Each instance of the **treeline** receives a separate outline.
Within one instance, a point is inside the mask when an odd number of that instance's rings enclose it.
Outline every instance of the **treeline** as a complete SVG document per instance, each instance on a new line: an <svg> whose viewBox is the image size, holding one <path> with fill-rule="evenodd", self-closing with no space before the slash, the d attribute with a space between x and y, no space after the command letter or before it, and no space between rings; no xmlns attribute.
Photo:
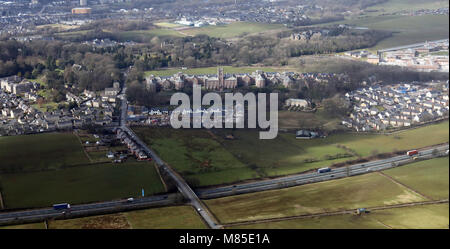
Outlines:
<svg viewBox="0 0 450 249"><path fill-rule="evenodd" d="M72 86L81 91L85 89L94 90L100 90L113 85L113 81L122 81L119 66L122 63L118 63L116 55L120 48L110 49L95 49L86 45L70 43L65 43L57 41L35 41L23 43L12 40L8 41L0 42L0 77L5 77L14 75L18 75L30 79L35 79L41 76L43 81L47 84L50 89L62 90L68 86Z"/></svg>
<svg viewBox="0 0 450 249"><path fill-rule="evenodd" d="M155 37L148 41L147 49L143 49L135 64L140 70L151 70L161 67L178 67L182 66L191 67L201 67L213 65L231 65L240 66L256 64L256 63L274 66L282 66L287 64L290 58L305 55L323 54L339 52L370 47L374 45L381 40L391 35L391 33L382 31L370 30L347 30L336 35L323 36L317 39L313 39L306 41L293 41L285 37L287 33L283 33L278 36L256 35L248 36L244 37L233 43L230 43L223 40L202 35L194 37L176 38L161 38Z"/></svg>

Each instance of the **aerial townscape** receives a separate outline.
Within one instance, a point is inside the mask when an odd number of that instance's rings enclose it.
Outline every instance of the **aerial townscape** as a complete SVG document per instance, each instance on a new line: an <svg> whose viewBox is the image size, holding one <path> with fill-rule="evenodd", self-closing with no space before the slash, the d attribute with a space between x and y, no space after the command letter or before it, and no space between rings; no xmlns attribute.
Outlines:
<svg viewBox="0 0 450 249"><path fill-rule="evenodd" d="M230 244L277 244L279 235L288 241L295 241L299 234L270 234L271 229L449 229L449 2L445 0L45 0L0 0L0 232L13 229L163 229L154 239L164 241L163 234L169 236L167 247L226 246ZM224 238L202 236L198 229L219 229ZM186 230L188 234L172 233L170 229Z"/></svg>

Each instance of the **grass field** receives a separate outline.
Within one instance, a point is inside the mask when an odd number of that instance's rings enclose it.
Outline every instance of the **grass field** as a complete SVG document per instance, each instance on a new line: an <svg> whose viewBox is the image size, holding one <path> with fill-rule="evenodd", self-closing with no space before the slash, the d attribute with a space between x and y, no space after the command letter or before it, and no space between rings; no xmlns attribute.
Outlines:
<svg viewBox="0 0 450 249"><path fill-rule="evenodd" d="M394 32L392 37L383 40L370 50L376 50L398 46L411 44L428 41L448 38L449 34L449 21L447 16L435 16L431 15L417 16L402 16L398 15L392 16L377 16L348 21L345 23L371 28L369 29L385 30Z"/></svg>
<svg viewBox="0 0 450 249"><path fill-rule="evenodd" d="M418 191L436 200L447 199L449 198L449 157L444 157L415 163L404 167L399 167L385 171L385 173L391 176L397 180Z"/></svg>
<svg viewBox="0 0 450 249"><path fill-rule="evenodd" d="M374 152L382 153L386 152L406 150L414 148L420 148L436 144L445 143L449 141L449 122L445 121L438 124L435 124L419 128L403 131L390 135L369 135L347 134L341 134L334 136L327 137L329 143L334 143L332 142L340 143L356 151L361 157L369 156Z"/></svg>
<svg viewBox="0 0 450 249"><path fill-rule="evenodd" d="M224 149L217 141L213 140L209 134L203 130L177 130L166 128L157 128L153 129L141 128L134 129L144 140L148 144L168 163L173 166L188 179L193 176L200 181L202 185L215 184L219 182L226 181L243 180L242 175L236 174L220 174L219 178L215 177L203 176L209 172L221 172L229 170L241 173L247 171L247 175L252 171L238 160L229 152Z"/></svg>
<svg viewBox="0 0 450 249"><path fill-rule="evenodd" d="M221 222L225 223L281 217L305 214L310 214L334 211L396 204L423 201L423 198L411 191L393 182L386 177L373 173L359 176L312 184L278 190L274 190L215 199L205 201L209 208L218 218Z"/></svg>
<svg viewBox="0 0 450 249"><path fill-rule="evenodd" d="M196 28L188 29L181 31L185 34L193 36L201 34L207 35L211 37L224 38L231 38L241 36L247 34L261 33L262 32L272 30L281 30L285 29L283 25L273 24L254 23L244 22L235 22L226 25L212 26L208 26L200 28Z"/></svg>
<svg viewBox="0 0 450 249"><path fill-rule="evenodd" d="M69 166L89 163L76 136L71 133L49 133L45 134L31 135L22 136L0 137L0 171L17 172L24 172L60 169Z"/></svg>
<svg viewBox="0 0 450 249"><path fill-rule="evenodd" d="M386 14L393 13L401 11L416 11L422 9L436 9L440 8L449 7L449 2L446 0L429 0L425 1L421 0L389 0L387 2L368 7L366 10L372 12L377 15L382 14Z"/></svg>
<svg viewBox="0 0 450 249"><path fill-rule="evenodd" d="M138 40L136 39L150 41L152 38L157 37L171 37L169 36L178 37L183 37L185 36L175 30L167 29L154 29L150 30L145 30L127 31L121 32L117 34L118 38L121 40Z"/></svg>
<svg viewBox="0 0 450 249"><path fill-rule="evenodd" d="M126 40L145 41L149 41L155 37L178 37L195 36L200 34L220 38L231 38L241 36L241 35L258 33L273 30L281 30L285 29L283 25L255 23L241 22L237 22L225 25L213 26L208 26L200 28L189 28L181 30L175 30L181 26L179 25L165 22L155 23L159 28L148 30L140 30L126 31L115 33L119 40L126 41ZM93 30L72 31L68 30L65 32L56 33L56 37L67 38L75 38L93 31ZM112 32L109 30L102 30L105 32Z"/></svg>
<svg viewBox="0 0 450 249"><path fill-rule="evenodd" d="M36 26L37 29L52 28L56 29L60 32L67 31L73 29L75 29L81 27L77 25L73 25L57 24L48 24L44 25L40 25Z"/></svg>
<svg viewBox="0 0 450 249"><path fill-rule="evenodd" d="M294 220L247 225L243 226L229 227L236 229L386 229L390 228L395 229L448 229L449 221L449 204L432 205L400 208L376 211L369 214L360 216L352 215L341 215L316 218L298 219Z"/></svg>
<svg viewBox="0 0 450 249"><path fill-rule="evenodd" d="M114 214L89 217L75 219L50 221L49 224L49 229L203 229L207 227L192 207L188 206L175 206L173 207L168 207L151 209Z"/></svg>
<svg viewBox="0 0 450 249"><path fill-rule="evenodd" d="M174 23L164 22L157 22L159 23L155 23L153 24L159 27L166 28L175 28L182 27L182 25Z"/></svg>
<svg viewBox="0 0 450 249"><path fill-rule="evenodd" d="M320 109L315 113L311 113L288 111L278 111L279 119L279 129L292 129L299 128L306 129L311 128L309 129L314 129L319 127L325 130L331 131L336 129L340 123L340 118L330 118L325 115L324 109Z"/></svg>
<svg viewBox="0 0 450 249"><path fill-rule="evenodd" d="M184 130L142 128L136 128L136 132L147 143L168 163L188 179L195 179L199 181L196 185L204 186L235 182L248 179L291 174L331 165L335 163L352 160L361 157L368 157L376 154L424 147L449 141L449 123L448 121L437 124L401 132L391 135L371 135L348 133L335 134L322 139L306 140L296 140L294 134L281 132L275 140L258 140L258 131L250 130L211 130L213 131L188 129ZM224 139L229 134L234 136L234 140Z"/></svg>
<svg viewBox="0 0 450 249"><path fill-rule="evenodd" d="M0 177L3 187L3 196L5 203L8 208L41 207L50 206L55 203L61 203L66 202L71 204L110 200L115 199L140 196L143 187L146 195L164 192L164 188L156 171L152 163L138 162L131 163L115 164L110 163L105 164L82 166L61 170L30 173L8 174L2 174Z"/></svg>
<svg viewBox="0 0 450 249"><path fill-rule="evenodd" d="M150 75L159 76L170 76L175 74L179 72L182 72L189 75L204 75L217 74L217 67L207 67L205 68L190 68L184 70L180 68L162 70L154 71L147 71L145 74L146 76ZM288 68L284 68L262 67L243 67L223 66L224 70L224 73L234 74L249 73L255 72L257 70L261 70L265 72L275 72L292 71L295 69Z"/></svg>

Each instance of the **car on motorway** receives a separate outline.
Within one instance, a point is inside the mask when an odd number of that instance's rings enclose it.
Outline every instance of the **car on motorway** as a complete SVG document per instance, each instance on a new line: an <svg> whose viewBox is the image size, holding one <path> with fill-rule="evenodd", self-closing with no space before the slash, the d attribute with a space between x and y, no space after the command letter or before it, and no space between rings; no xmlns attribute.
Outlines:
<svg viewBox="0 0 450 249"><path fill-rule="evenodd" d="M325 168L321 168L317 170L317 173L321 174L319 173L324 173L331 172L331 168L327 167Z"/></svg>
<svg viewBox="0 0 450 249"><path fill-rule="evenodd" d="M414 156L419 154L418 150L410 150L412 151L408 151L406 154L409 156Z"/></svg>
<svg viewBox="0 0 450 249"><path fill-rule="evenodd" d="M129 198L125 201L128 203L130 203L134 201L134 198Z"/></svg>
<svg viewBox="0 0 450 249"><path fill-rule="evenodd" d="M66 203L63 203L59 204L54 204L53 207L54 210L66 210L71 208L70 204Z"/></svg>

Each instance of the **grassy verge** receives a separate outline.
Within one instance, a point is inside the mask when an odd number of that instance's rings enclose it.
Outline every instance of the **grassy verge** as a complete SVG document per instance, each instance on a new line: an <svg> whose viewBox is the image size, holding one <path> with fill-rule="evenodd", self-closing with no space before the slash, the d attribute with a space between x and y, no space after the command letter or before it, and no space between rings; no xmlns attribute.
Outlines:
<svg viewBox="0 0 450 249"><path fill-rule="evenodd" d="M35 223L19 225L5 226L0 226L0 229L45 229L45 226L43 222L41 223Z"/></svg>

